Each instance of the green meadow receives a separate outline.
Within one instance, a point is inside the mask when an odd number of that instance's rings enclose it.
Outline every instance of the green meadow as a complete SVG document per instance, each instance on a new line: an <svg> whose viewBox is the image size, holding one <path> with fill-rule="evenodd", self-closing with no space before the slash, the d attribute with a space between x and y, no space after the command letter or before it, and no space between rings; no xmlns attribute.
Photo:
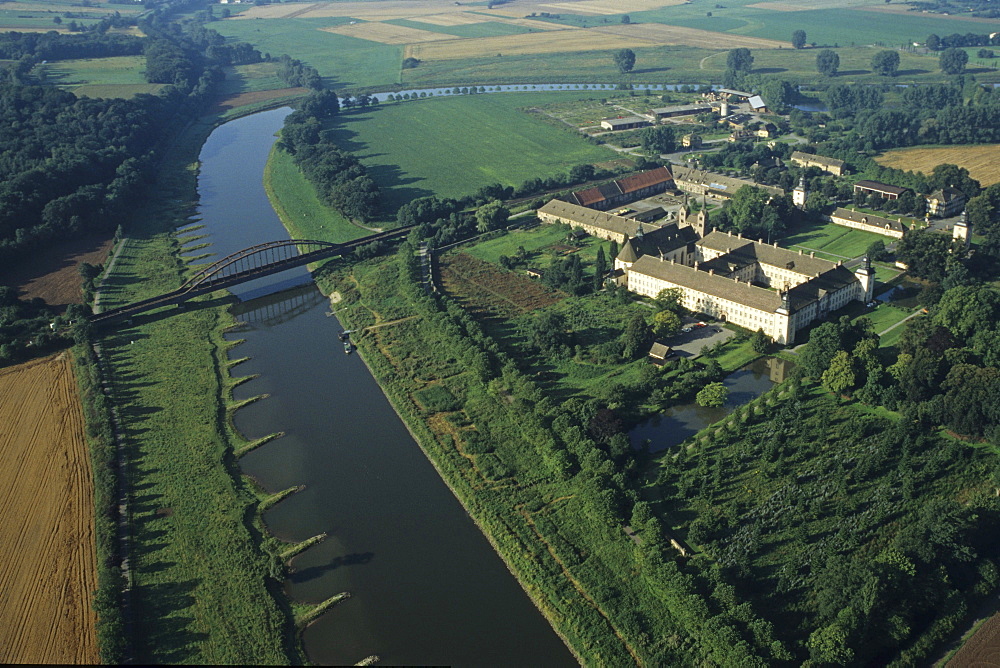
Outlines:
<svg viewBox="0 0 1000 668"><path fill-rule="evenodd" d="M324 78L327 86L338 90L391 85L398 83L403 49L402 45L388 45L322 31L323 28L347 24L351 19L345 18L293 19L245 19L217 21L212 23L212 29L233 40L251 43L263 53L268 53L275 57L286 53L316 68Z"/></svg>
<svg viewBox="0 0 1000 668"><path fill-rule="evenodd" d="M881 235L836 225L832 223L823 223L805 227L785 238L780 244L785 247L796 250L800 249L805 252L816 251L818 255L834 260L845 260L863 255L868 246L875 241L881 240L887 243L893 240Z"/></svg>
<svg viewBox="0 0 1000 668"><path fill-rule="evenodd" d="M512 93L508 94L474 95L382 104L377 107L340 114L330 130L338 146L357 155L383 190L383 210L390 219L399 206L415 198L427 196L458 197L470 194L485 185L496 183L515 185L534 177L545 177L567 172L572 165L609 160L617 155L610 149L591 144L571 131L560 131L518 109L544 104L565 93Z"/></svg>
<svg viewBox="0 0 1000 668"><path fill-rule="evenodd" d="M118 56L116 57L80 59L58 61L37 66L34 74L49 84L53 84L71 91L79 96L111 98L115 97L126 98L142 93L157 93L165 84L150 84L145 81L145 58L141 56Z"/></svg>

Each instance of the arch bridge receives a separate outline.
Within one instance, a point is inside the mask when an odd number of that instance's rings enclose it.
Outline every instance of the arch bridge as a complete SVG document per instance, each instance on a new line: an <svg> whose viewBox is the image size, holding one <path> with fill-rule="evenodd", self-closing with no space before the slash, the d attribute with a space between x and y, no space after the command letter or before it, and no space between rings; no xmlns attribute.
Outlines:
<svg viewBox="0 0 1000 668"><path fill-rule="evenodd" d="M92 315L89 319L93 323L98 324L125 318L160 307L183 303L192 298L338 255L346 255L360 246L379 241L389 241L403 237L409 232L410 226L386 232L379 233L341 244L316 240L286 240L261 243L233 253L201 269L176 290L145 300Z"/></svg>

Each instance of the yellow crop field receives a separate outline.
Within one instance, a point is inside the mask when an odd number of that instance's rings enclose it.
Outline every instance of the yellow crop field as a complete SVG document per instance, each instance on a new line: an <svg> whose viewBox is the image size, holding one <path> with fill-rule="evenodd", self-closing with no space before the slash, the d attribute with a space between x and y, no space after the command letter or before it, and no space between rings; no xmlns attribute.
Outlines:
<svg viewBox="0 0 1000 668"><path fill-rule="evenodd" d="M411 45L406 48L405 55L423 60L451 60L486 56L534 54L614 49L649 46L651 41L590 30L566 30L483 38L432 42Z"/></svg>
<svg viewBox="0 0 1000 668"><path fill-rule="evenodd" d="M420 16L461 13L465 8L455 5L454 1L442 0L423 0L416 2L409 0L385 0L377 2L318 2L305 5L294 3L256 6L238 16L243 19L268 18L287 18L302 17L307 18L348 17L371 21L395 19L407 19Z"/></svg>
<svg viewBox="0 0 1000 668"><path fill-rule="evenodd" d="M929 175L935 166L942 164L954 164L969 170L971 176L985 186L1000 182L1000 144L991 145L955 146L932 148L909 148L890 151L876 158L879 164L909 171L919 171Z"/></svg>
<svg viewBox="0 0 1000 668"><path fill-rule="evenodd" d="M0 663L66 664L98 662L94 613L90 604L96 581L93 493L89 454L83 435L83 417L69 358L64 354L0 370L0 458L5 463L0 469L0 601Z"/></svg>
<svg viewBox="0 0 1000 668"><path fill-rule="evenodd" d="M539 5L542 11L558 13L562 12L576 14L610 15L634 12L649 11L670 6L685 4L688 0L584 0L577 2L549 3L543 3Z"/></svg>
<svg viewBox="0 0 1000 668"><path fill-rule="evenodd" d="M596 27L591 30L610 35L614 35L635 40L643 40L646 44L665 45L679 45L725 49L729 49L742 47L764 49L791 48L791 43L767 39L659 24L623 24L617 25Z"/></svg>
<svg viewBox="0 0 1000 668"><path fill-rule="evenodd" d="M510 18L479 14L460 12L461 13L413 17L411 21L446 27L477 24L493 22L514 25L518 25L536 30L563 30L569 28L568 26L543 21L524 18Z"/></svg>
<svg viewBox="0 0 1000 668"><path fill-rule="evenodd" d="M460 39L456 36L378 22L364 22L355 24L324 28L323 31L386 44L413 44L425 42Z"/></svg>

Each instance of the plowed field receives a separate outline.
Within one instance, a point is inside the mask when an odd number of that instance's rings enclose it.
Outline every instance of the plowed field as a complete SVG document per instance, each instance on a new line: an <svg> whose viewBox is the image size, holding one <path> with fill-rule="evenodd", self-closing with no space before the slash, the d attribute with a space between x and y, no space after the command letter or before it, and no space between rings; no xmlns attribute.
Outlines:
<svg viewBox="0 0 1000 668"><path fill-rule="evenodd" d="M566 297L565 293L550 289L539 282L522 274L502 270L491 264L464 253L442 257L441 270L441 279L446 292L458 298L467 309L482 316L511 318L553 304Z"/></svg>
<svg viewBox="0 0 1000 668"><path fill-rule="evenodd" d="M988 668L1000 665L1000 615L994 615L981 626L976 632L960 649L947 664L947 668Z"/></svg>
<svg viewBox="0 0 1000 668"><path fill-rule="evenodd" d="M96 586L92 484L88 452L83 439L83 419L69 359L65 354L0 370L0 508L0 663L98 663L95 632L95 616L91 608L91 593Z"/></svg>

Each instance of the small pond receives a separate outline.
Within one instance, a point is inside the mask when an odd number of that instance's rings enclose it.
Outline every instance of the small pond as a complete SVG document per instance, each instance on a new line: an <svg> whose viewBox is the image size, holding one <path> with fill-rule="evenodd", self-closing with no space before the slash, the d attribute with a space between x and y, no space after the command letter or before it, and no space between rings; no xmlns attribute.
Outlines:
<svg viewBox="0 0 1000 668"><path fill-rule="evenodd" d="M659 452L677 445L709 425L722 419L736 408L749 402L765 393L776 383L782 382L795 365L791 362L773 357L759 359L729 375L722 383L730 390L725 406L713 408L702 407L694 402L673 407L634 427L629 433L632 446L640 449L648 438L650 452Z"/></svg>

